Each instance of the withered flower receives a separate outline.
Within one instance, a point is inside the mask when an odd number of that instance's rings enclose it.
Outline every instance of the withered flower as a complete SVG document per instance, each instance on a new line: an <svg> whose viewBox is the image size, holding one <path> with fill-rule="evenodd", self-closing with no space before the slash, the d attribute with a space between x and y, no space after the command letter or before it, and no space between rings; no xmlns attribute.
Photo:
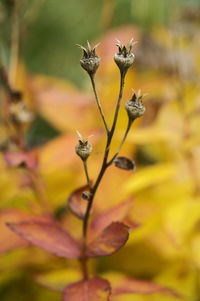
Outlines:
<svg viewBox="0 0 200 301"><path fill-rule="evenodd" d="M141 90L138 91L138 95L133 89L133 94L132 99L126 102L125 107L126 110L130 119L132 121L139 117L143 115L145 111L145 108L142 102L142 99L148 94L145 94L141 95Z"/></svg>
<svg viewBox="0 0 200 301"><path fill-rule="evenodd" d="M126 73L129 67L133 64L135 57L134 55L131 51L134 44L138 42L135 41L135 43L133 37L128 44L126 46L122 44L118 39L116 45L118 48L118 54L117 52L114 56L114 59L120 70L122 72Z"/></svg>
<svg viewBox="0 0 200 301"><path fill-rule="evenodd" d="M83 161L87 160L87 159L91 153L92 151L92 146L89 142L88 139L92 136L90 136L85 139L84 140L82 136L77 130L78 139L78 143L75 148L76 153Z"/></svg>
<svg viewBox="0 0 200 301"><path fill-rule="evenodd" d="M96 48L97 48L99 44L96 45L92 48L89 42L87 40L87 48L84 47L80 45L78 45L83 51L83 56L81 60L80 58L80 63L83 69L87 71L89 75L94 75L99 66L100 62L100 57L96 55Z"/></svg>

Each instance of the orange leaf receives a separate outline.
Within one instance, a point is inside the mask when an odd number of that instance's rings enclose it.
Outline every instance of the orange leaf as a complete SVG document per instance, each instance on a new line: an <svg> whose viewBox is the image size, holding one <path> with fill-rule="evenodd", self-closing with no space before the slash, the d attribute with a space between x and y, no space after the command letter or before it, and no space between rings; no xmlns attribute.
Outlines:
<svg viewBox="0 0 200 301"><path fill-rule="evenodd" d="M113 295L124 294L151 294L159 292L167 293L175 297L180 297L180 295L170 288L164 287L160 285L150 281L141 280L126 278L124 279L122 279L118 285L113 286Z"/></svg>
<svg viewBox="0 0 200 301"><path fill-rule="evenodd" d="M82 193L85 191L89 191L89 186L87 185L85 185L73 191L71 195L69 196L68 200L68 204L70 209L75 215L81 219L84 219L85 214L87 209L88 203L88 201L82 198Z"/></svg>
<svg viewBox="0 0 200 301"><path fill-rule="evenodd" d="M29 242L48 252L52 253L58 256L69 258L78 258L80 255L80 249L78 243L65 231L59 227L53 222L46 222L38 221L32 220L34 221L30 221L18 223L6 223L10 229Z"/></svg>
<svg viewBox="0 0 200 301"><path fill-rule="evenodd" d="M5 210L0 212L0 234L1 232L0 239L0 254L10 251L17 248L27 246L28 244L27 242L12 232L6 227L5 223L9 221L15 222L19 222L22 218L25 218L26 214L23 212L22 212L15 210Z"/></svg>

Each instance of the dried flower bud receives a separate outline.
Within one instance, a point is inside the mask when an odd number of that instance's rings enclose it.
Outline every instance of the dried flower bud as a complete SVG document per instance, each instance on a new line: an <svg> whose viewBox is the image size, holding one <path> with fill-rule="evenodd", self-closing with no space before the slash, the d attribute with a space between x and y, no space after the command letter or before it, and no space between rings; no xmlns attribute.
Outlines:
<svg viewBox="0 0 200 301"><path fill-rule="evenodd" d="M99 66L100 62L100 57L96 55L96 48L97 48L99 44L95 45L92 49L89 42L87 40L87 48L84 47L80 45L78 45L83 51L83 56L81 60L80 59L80 63L83 69L85 69L89 74L90 75L94 75Z"/></svg>
<svg viewBox="0 0 200 301"><path fill-rule="evenodd" d="M127 112L129 117L132 121L139 117L143 115L145 111L145 108L142 102L143 97L147 95L145 94L141 95L141 90L138 91L138 95L133 89L133 94L132 99L126 102L125 107L125 108Z"/></svg>
<svg viewBox="0 0 200 301"><path fill-rule="evenodd" d="M116 46L118 46L118 54L117 52L114 56L114 59L120 70L120 71L125 73L128 69L133 63L135 58L134 54L131 52L132 48L132 46L138 42L134 42L133 37L128 44L127 45L127 46L122 45L122 44L118 39Z"/></svg>
<svg viewBox="0 0 200 301"><path fill-rule="evenodd" d="M30 111L27 107L23 101L19 101L21 102L13 103L10 106L10 112L13 119L15 121L23 124L32 122L34 120L34 116L33 112Z"/></svg>
<svg viewBox="0 0 200 301"><path fill-rule="evenodd" d="M78 138L79 138L78 143L75 148L76 154L81 157L82 160L87 160L87 159L91 153L92 151L92 146L89 142L88 140L90 136L88 138L84 139L83 138L79 132L77 130Z"/></svg>

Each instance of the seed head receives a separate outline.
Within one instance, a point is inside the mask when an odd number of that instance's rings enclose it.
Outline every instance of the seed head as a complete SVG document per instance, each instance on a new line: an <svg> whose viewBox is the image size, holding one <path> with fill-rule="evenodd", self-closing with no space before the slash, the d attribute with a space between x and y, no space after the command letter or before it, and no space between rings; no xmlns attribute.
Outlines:
<svg viewBox="0 0 200 301"><path fill-rule="evenodd" d="M138 95L133 89L133 94L132 99L126 102L125 107L126 110L128 114L130 120L134 121L136 118L140 117L144 114L145 110L145 108L142 102L142 100L146 94L141 95L141 90L138 91Z"/></svg>
<svg viewBox="0 0 200 301"><path fill-rule="evenodd" d="M100 62L100 57L96 55L96 48L97 48L99 44L95 45L92 49L90 44L87 40L87 46L86 48L80 45L78 45L83 51L83 56L81 60L80 58L80 63L83 69L85 69L88 73L90 75L94 75L99 66Z"/></svg>
<svg viewBox="0 0 200 301"><path fill-rule="evenodd" d="M133 64L135 58L134 54L131 51L134 44L138 42L135 41L135 43L133 38L132 38L129 43L125 46L118 40L116 45L118 48L118 54L117 52L114 56L114 59L120 70L122 72L126 73L129 67Z"/></svg>
<svg viewBox="0 0 200 301"><path fill-rule="evenodd" d="M92 136L87 137L89 138L83 139L83 138L81 134L77 131L78 139L78 143L75 148L76 153L83 161L87 160L87 159L91 153L92 151L92 145L89 143L88 139Z"/></svg>

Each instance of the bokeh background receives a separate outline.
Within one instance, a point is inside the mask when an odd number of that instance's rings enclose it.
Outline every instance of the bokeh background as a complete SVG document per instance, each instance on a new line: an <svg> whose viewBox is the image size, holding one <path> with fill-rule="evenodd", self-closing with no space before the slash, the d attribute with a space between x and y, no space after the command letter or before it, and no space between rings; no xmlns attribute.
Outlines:
<svg viewBox="0 0 200 301"><path fill-rule="evenodd" d="M183 300L194 301L200 300L200 120L200 4L199 0L106 0L92 1L17 0L18 11L19 46L16 63L12 70L12 88L22 91L25 103L35 114L34 122L24 128L24 138L29 149L37 148L39 156L39 170L44 186L43 194L55 216L75 237L79 237L81 230L81 222L68 211L66 199L72 191L86 182L80 159L75 155L74 148L77 142L76 129L85 136L94 135L91 139L94 148L93 153L88 162L90 175L94 180L100 167L105 140L105 134L100 117L97 119L97 110L89 79L80 66L81 51L75 44L85 45L87 40L93 44L101 42L97 52L101 57L101 64L96 76L96 84L108 123L111 124L119 88L119 73L113 59L116 48L116 38L126 43L133 37L138 41L133 50L136 56L134 67L129 70L126 80L123 100L112 148L113 153L118 146L125 130L127 119L124 104L132 95L132 88L149 94L145 97L146 114L135 122L121 153L135 160L137 168L134 173L111 167L105 176L96 196L94 214L102 212L127 199L133 198L133 205L128 215L129 223L134 225L128 244L115 255L91 261L90 266L91 273L105 276L111 279L122 274L139 279L153 280L165 286L171 287L183 296ZM0 301L17 300L24 301L61 300L61 294L44 288L77 280L80 276L78 272L79 266L77 262L65 260L49 254L35 247L16 248L14 237L5 226L5 221L19 220L25 214L39 211L38 196L28 185L28 175L24 169L7 166L2 154L0 160L0 254ZM0 0L0 63L9 73L13 27L12 9L14 0ZM152 295L123 295L114 300L121 301L133 300L137 301L176 300L171 296L156 293ZM4 114L1 112L0 137L1 148L3 153L9 136L6 128ZM1 86L0 103L3 107L5 96Z"/></svg>

